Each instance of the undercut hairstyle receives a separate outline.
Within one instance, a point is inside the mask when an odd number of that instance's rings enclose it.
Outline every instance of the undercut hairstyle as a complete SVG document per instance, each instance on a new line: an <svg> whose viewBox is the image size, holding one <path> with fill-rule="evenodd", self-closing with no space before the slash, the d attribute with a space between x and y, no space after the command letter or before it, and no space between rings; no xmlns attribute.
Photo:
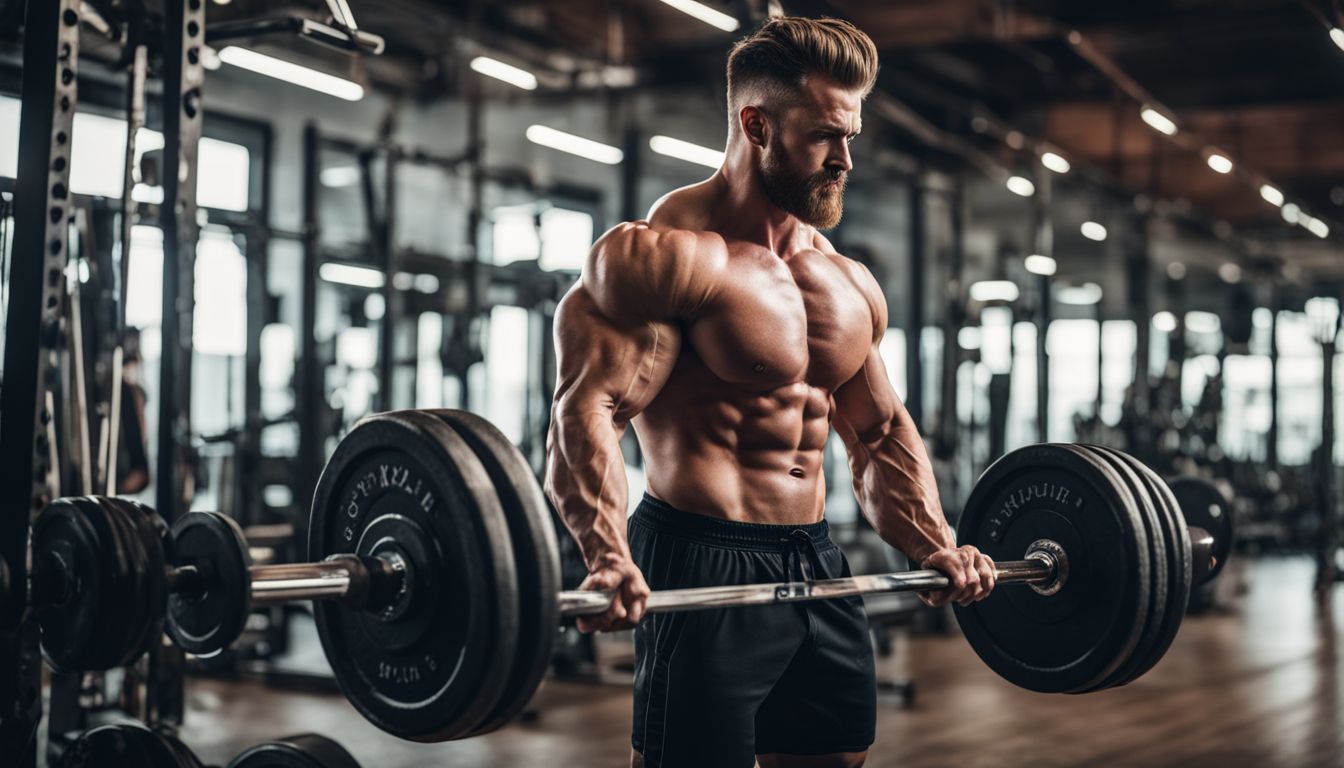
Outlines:
<svg viewBox="0 0 1344 768"><path fill-rule="evenodd" d="M868 36L848 21L833 18L777 17L769 20L755 32L735 44L729 54L727 64L727 92L730 132L737 130L737 112L746 100L763 105L789 106L799 96L808 76L816 73L834 80L844 87L860 91L865 98L874 86L879 66L876 47Z"/></svg>

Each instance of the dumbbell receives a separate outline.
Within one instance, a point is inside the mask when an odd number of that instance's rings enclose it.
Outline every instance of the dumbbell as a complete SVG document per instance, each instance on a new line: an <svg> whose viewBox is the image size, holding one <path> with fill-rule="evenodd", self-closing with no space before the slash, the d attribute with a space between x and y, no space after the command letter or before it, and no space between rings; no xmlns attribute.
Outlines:
<svg viewBox="0 0 1344 768"><path fill-rule="evenodd" d="M203 764L185 744L171 734L150 729L138 724L109 724L90 729L65 748L60 758L59 768L108 768L113 765L122 768L204 768Z"/></svg>
<svg viewBox="0 0 1344 768"><path fill-rule="evenodd" d="M204 768L203 764L190 748L174 735L160 730L152 730L138 723L120 723L100 726L86 732L64 749L58 768ZM230 761L226 768L360 768L359 763L336 741L317 734L307 733L283 738L251 747Z"/></svg>
<svg viewBox="0 0 1344 768"><path fill-rule="evenodd" d="M559 564L550 513L526 459L488 422L464 411L398 411L365 418L341 442L323 472L314 497L309 530L309 564L250 567L238 527L221 514L191 512L175 522L163 565L147 569L168 594L168 632L186 648L203 654L219 650L238 635L250 604L313 599L319 635L340 687L356 708L378 726L405 739L439 741L485 733L507 722L531 698L550 658L558 618L603 612L612 595L557 590ZM1036 445L1013 452L988 469L974 488L958 529L961 542L975 545L995 559L1001 584L1030 587L997 589L984 601L955 611L969 642L990 667L1013 683L1039 691L1080 693L1125 684L1156 664L1178 629L1192 582L1210 574L1214 537L1186 526L1168 487L1147 468L1124 454L1079 445ZM650 612L772 605L806 600L947 587L947 577L931 570L795 583L727 586L655 592L647 603Z"/></svg>

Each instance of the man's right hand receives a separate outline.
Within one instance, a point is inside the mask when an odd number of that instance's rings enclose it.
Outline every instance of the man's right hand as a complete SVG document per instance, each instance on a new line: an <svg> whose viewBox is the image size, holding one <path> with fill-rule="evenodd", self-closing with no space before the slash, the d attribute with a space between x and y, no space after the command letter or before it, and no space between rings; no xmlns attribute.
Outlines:
<svg viewBox="0 0 1344 768"><path fill-rule="evenodd" d="M641 572L628 555L613 552L602 555L595 563L588 577L580 584L579 590L616 592L606 613L577 617L577 627L581 632L612 631L633 628L643 617L650 590Z"/></svg>

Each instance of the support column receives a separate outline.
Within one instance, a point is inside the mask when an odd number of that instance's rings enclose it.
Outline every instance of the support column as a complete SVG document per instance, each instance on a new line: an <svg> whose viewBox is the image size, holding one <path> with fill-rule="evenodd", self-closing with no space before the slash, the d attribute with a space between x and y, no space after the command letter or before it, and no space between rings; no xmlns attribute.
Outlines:
<svg viewBox="0 0 1344 768"><path fill-rule="evenodd" d="M14 231L3 359L4 384L0 391L0 562L9 585L24 585L27 581L27 550L30 518L49 501L50 456L55 455L46 431L52 417L44 405L61 339L63 272L68 255L70 144L77 93L80 3L76 0L30 0L26 6L18 164L14 201ZM0 602L0 703L0 751L21 768L32 768L36 763L36 731L42 715L41 670L37 629L22 598Z"/></svg>
<svg viewBox="0 0 1344 768"><path fill-rule="evenodd" d="M301 272L300 321L297 331L299 353L295 379L296 406L299 430L297 483L294 489L296 506L303 509L314 491L322 467L324 434L321 415L325 400L323 381L323 362L318 357L316 334L317 275L320 258L319 180L320 168L320 136L316 122L307 122L303 133L304 153L303 203L304 211L303 238L304 247Z"/></svg>
<svg viewBox="0 0 1344 768"><path fill-rule="evenodd" d="M908 288L906 301L907 311L905 326L906 344L905 350L906 392L905 406L916 426L922 431L924 427L925 416L922 390L923 386L922 332L925 314L924 290L925 282L925 265L927 257L925 219L926 214L925 195L920 175L916 175L908 186L910 223Z"/></svg>
<svg viewBox="0 0 1344 768"><path fill-rule="evenodd" d="M1152 427L1152 401L1148 362L1151 356L1152 306L1150 284L1151 264L1149 250L1148 221L1146 216L1133 217L1135 238L1127 249L1128 305L1135 317L1136 339L1132 393L1132 413L1137 417L1131 420L1133 430L1129 437L1129 449L1144 454L1144 458L1152 460L1152 447L1155 436Z"/></svg>
<svg viewBox="0 0 1344 768"><path fill-rule="evenodd" d="M1038 442L1049 441L1049 401L1050 371L1047 342L1049 328L1052 318L1052 275L1038 275L1036 280L1037 296L1034 319L1037 327L1036 338L1036 398L1037 410L1036 423ZM1052 181L1050 173L1041 173L1037 181L1037 193L1033 198L1033 236L1035 248L1033 253L1053 259L1053 221L1051 209Z"/></svg>
<svg viewBox="0 0 1344 768"><path fill-rule="evenodd" d="M941 393L935 449L939 458L952 458L955 454L959 443L957 408L957 371L961 358L961 351L957 341L958 332L965 320L965 300L962 282L962 270L964 261L965 207L964 185L959 179L949 199L952 239L948 269L948 282L944 320Z"/></svg>

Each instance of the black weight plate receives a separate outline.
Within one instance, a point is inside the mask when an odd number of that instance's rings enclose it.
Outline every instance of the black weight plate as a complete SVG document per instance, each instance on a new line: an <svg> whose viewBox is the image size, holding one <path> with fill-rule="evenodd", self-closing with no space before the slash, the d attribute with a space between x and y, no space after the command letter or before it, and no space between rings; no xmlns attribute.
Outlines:
<svg viewBox="0 0 1344 768"><path fill-rule="evenodd" d="M34 522L31 542L35 587L39 592L46 591L63 573L68 585L59 604L37 605L35 614L42 633L42 653L48 664L58 671L86 671L111 669L121 664L123 651L107 640L124 628L124 607L134 594L134 586L127 555L104 509L91 497L57 499L48 505Z"/></svg>
<svg viewBox="0 0 1344 768"><path fill-rule="evenodd" d="M169 748L176 757L181 768L204 768L203 764L191 749L177 737L170 734L161 733L157 735Z"/></svg>
<svg viewBox="0 0 1344 768"><path fill-rule="evenodd" d="M313 606L320 639L341 689L357 710L382 730L413 741L441 741L464 737L492 712L510 676L517 645L517 581L508 528L490 477L465 441L439 419L413 410L374 415L361 421L341 441L322 473L314 496L309 533L309 559L318 560L341 553L399 555L407 565L407 589L398 605L375 613L320 600Z"/></svg>
<svg viewBox="0 0 1344 768"><path fill-rule="evenodd" d="M996 560L1020 560L1034 540L1051 539L1063 547L1069 559L1069 577L1055 595L1044 595L1021 585L995 590L988 598L967 607L954 606L954 611L970 645L990 668L1015 685L1042 692L1081 692L1099 685L1133 652L1143 628L1150 590L1149 547L1137 512L1125 503L1123 482L1112 468L1095 458L1062 445L1042 444L1016 449L989 466L972 490L958 527L958 543L974 545Z"/></svg>
<svg viewBox="0 0 1344 768"><path fill-rule="evenodd" d="M251 608L250 554L242 530L232 518L217 512L193 511L181 515L171 526L172 565L176 567L195 566L201 574L202 590L195 594L175 592L169 597L167 605L167 628L175 643L185 651L202 656L209 656L224 650L241 635Z"/></svg>
<svg viewBox="0 0 1344 768"><path fill-rule="evenodd" d="M120 666L127 666L144 654L163 632L164 610L168 595L168 586L164 576L163 532L168 528L154 511L128 499L117 499L98 496L98 502L108 514L120 535L130 562L134 588L122 620L126 634L122 647L125 651Z"/></svg>
<svg viewBox="0 0 1344 768"><path fill-rule="evenodd" d="M490 475L508 524L518 579L519 601L518 622L519 642L512 673L504 692L494 710L486 720L473 729L473 736L488 733L506 724L519 714L536 692L552 658L559 618L556 596L560 588L559 554L550 509L532 469L520 451L490 421L469 412L454 410L427 411L447 423L467 442Z"/></svg>
<svg viewBox="0 0 1344 768"><path fill-rule="evenodd" d="M1234 524L1231 504L1214 482L1195 476L1181 476L1169 479L1168 483L1179 505L1187 526L1203 528L1214 537L1213 555L1215 563L1201 583L1213 580L1225 565L1231 552L1234 536Z"/></svg>
<svg viewBox="0 0 1344 768"><path fill-rule="evenodd" d="M106 500L123 506L127 519L131 521L143 547L146 566L142 581L141 598L143 617L141 621L142 635L136 642L136 658L148 651L159 642L163 633L168 598L165 571L170 561L171 539L166 522L152 509L133 501L121 499Z"/></svg>
<svg viewBox="0 0 1344 768"><path fill-rule="evenodd" d="M1170 596L1169 586L1171 559L1168 555L1166 526L1160 517L1166 513L1157 509L1158 502L1153 496L1148 484L1129 461L1130 457L1118 451L1101 446L1087 445L1079 447L1110 463L1128 486L1146 530L1149 546L1152 579L1148 613L1138 645L1121 666L1094 690L1100 690L1125 684L1147 661L1161 638Z"/></svg>
<svg viewBox="0 0 1344 768"><path fill-rule="evenodd" d="M197 768L201 763L183 747L179 749L166 738L140 725L115 724L97 727L84 733L66 749L59 764L61 768Z"/></svg>
<svg viewBox="0 0 1344 768"><path fill-rule="evenodd" d="M104 497L91 497L101 506L125 556L131 587L124 592L120 613L121 619L114 631L105 636L105 642L114 647L119 657L116 666L125 666L134 662L143 652L142 644L147 622L152 618L146 602L145 593L149 567L148 557L132 518L117 500Z"/></svg>
<svg viewBox="0 0 1344 768"><path fill-rule="evenodd" d="M1177 502L1169 487L1154 470L1134 459L1135 465L1154 490L1154 496L1159 502L1160 516L1170 533L1168 552L1172 555L1171 572L1174 576L1169 585L1170 597L1166 620L1161 637L1144 665L1137 669L1131 679L1136 679L1146 673L1163 657L1173 641L1185 616L1192 590L1192 569L1190 536Z"/></svg>
<svg viewBox="0 0 1344 768"><path fill-rule="evenodd" d="M321 735L308 733L291 736L252 747L233 759L225 768L361 768L354 757L337 742Z"/></svg>

